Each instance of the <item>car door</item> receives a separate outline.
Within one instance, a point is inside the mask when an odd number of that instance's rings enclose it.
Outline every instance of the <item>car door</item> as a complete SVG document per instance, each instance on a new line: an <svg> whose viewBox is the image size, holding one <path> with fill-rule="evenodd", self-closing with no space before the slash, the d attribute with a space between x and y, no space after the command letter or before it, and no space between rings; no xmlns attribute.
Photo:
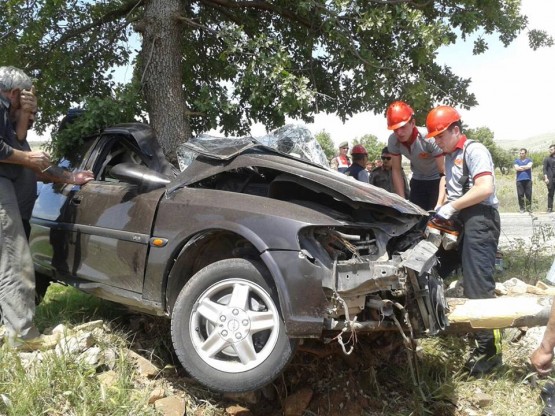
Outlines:
<svg viewBox="0 0 555 416"><path fill-rule="evenodd" d="M151 191L141 189L138 185L121 182L110 176L110 168L119 163L128 163L147 164L148 162L130 135L105 135L100 137L91 152L84 167L93 170L96 179L81 187L66 186L62 192L66 195L67 201L59 222L66 225L58 228L59 241L53 243L57 270L67 274L67 278L101 283L106 285L136 292L141 292L152 226L158 202L164 193L164 188Z"/></svg>

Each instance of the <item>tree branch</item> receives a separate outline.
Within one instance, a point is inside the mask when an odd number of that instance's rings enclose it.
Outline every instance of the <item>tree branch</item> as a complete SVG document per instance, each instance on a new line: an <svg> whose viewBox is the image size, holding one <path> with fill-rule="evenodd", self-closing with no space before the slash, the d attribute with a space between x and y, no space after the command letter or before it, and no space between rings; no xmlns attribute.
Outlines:
<svg viewBox="0 0 555 416"><path fill-rule="evenodd" d="M87 24L65 32L52 46L56 47L76 37L79 37L91 29L102 26L104 24L111 22L120 18L129 16L129 14L139 6L144 3L145 0L130 0L127 2L122 4L120 8L112 10L98 19Z"/></svg>
<svg viewBox="0 0 555 416"><path fill-rule="evenodd" d="M273 12L289 20L299 23L305 27L310 28L312 27L310 20L304 18L288 10L284 10L266 1L262 0L241 1L225 0L200 0L200 2L212 7L222 7L230 9L255 9Z"/></svg>
<svg viewBox="0 0 555 416"><path fill-rule="evenodd" d="M217 31L214 30L206 26L196 22L193 20L184 16L178 16L177 19L181 21L190 26L198 28L206 31L214 35L218 35Z"/></svg>

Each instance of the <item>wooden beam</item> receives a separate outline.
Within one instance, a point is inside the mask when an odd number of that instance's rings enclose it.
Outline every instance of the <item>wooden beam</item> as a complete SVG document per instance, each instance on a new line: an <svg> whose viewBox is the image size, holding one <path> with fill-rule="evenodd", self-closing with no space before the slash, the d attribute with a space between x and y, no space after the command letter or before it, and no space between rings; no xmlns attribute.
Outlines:
<svg viewBox="0 0 555 416"><path fill-rule="evenodd" d="M448 332L461 330L466 331L471 330L522 327L545 326L549 317L553 296L522 295L520 296L505 296L489 299L447 298L449 309L448 318L450 325Z"/></svg>

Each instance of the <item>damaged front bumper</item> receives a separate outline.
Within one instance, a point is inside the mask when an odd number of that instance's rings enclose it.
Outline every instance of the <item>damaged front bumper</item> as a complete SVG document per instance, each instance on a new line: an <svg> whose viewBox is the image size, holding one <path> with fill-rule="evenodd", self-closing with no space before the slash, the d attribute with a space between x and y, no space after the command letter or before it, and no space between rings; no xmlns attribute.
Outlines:
<svg viewBox="0 0 555 416"><path fill-rule="evenodd" d="M433 335L445 329L448 324L446 316L447 304L444 297L442 280L434 274L437 247L424 239L411 249L394 256L391 260L373 261L356 258L334 264L335 283L325 289L330 301L324 328L328 330L351 331L384 331L392 329L399 329L409 331L415 335Z"/></svg>

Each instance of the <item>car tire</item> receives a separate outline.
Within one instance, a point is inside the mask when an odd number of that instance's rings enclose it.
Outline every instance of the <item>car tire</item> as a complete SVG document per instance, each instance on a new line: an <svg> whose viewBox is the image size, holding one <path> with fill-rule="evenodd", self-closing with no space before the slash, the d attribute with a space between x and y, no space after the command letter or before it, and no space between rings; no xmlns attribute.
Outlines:
<svg viewBox="0 0 555 416"><path fill-rule="evenodd" d="M256 390L268 384L280 374L292 357L297 343L287 337L275 295L263 276L264 270L257 262L234 258L216 262L204 268L194 275L181 290L173 309L171 319L172 342L180 362L191 376L212 390L222 392L243 392Z"/></svg>

